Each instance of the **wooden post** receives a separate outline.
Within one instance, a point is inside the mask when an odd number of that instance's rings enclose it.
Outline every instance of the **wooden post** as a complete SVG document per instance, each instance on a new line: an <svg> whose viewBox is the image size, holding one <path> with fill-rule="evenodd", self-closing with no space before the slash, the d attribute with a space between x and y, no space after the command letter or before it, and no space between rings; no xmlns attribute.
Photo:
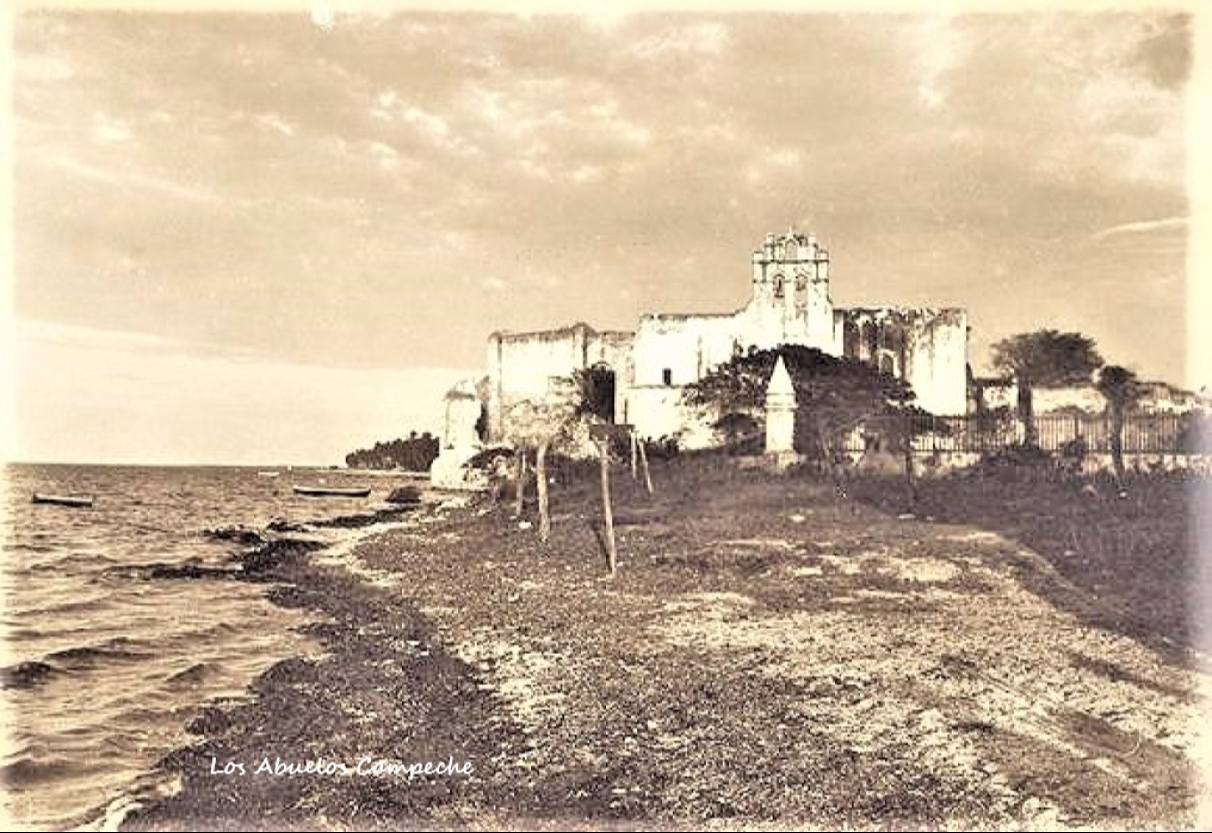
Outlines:
<svg viewBox="0 0 1212 833"><path fill-rule="evenodd" d="M638 447L640 460L644 477L645 487L648 494L653 494L653 487L650 475L650 470L645 448L643 442L635 441Z"/></svg>
<svg viewBox="0 0 1212 833"><path fill-rule="evenodd" d="M634 432L630 432L628 436L630 441L630 466L633 482L638 480L637 473L637 448L638 442Z"/></svg>
<svg viewBox="0 0 1212 833"><path fill-rule="evenodd" d="M526 453L524 448L519 447L515 464L516 486L514 517L521 517L524 507L524 497L526 477Z"/></svg>
<svg viewBox="0 0 1212 833"><path fill-rule="evenodd" d="M610 443L608 437L600 440L601 460L601 481L605 532L607 547L608 566L611 576L615 575L617 566L617 551L616 547L610 489L609 460L609 451Z"/></svg>
<svg viewBox="0 0 1212 833"><path fill-rule="evenodd" d="M540 520L539 534L541 541L546 542L549 538L551 526L548 497L548 488L546 462L549 440L545 439L540 442L536 454L536 483Z"/></svg>
<svg viewBox="0 0 1212 833"><path fill-rule="evenodd" d="M904 414L903 419L903 438L904 470L908 495L909 511L916 512L917 500L918 495L913 473L913 443L914 427L912 414Z"/></svg>

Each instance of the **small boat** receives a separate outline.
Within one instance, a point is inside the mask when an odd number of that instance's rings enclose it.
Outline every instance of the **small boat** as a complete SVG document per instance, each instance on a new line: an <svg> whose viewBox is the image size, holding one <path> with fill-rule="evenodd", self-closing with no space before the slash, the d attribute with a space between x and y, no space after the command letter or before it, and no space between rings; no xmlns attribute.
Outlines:
<svg viewBox="0 0 1212 833"><path fill-rule="evenodd" d="M274 470L272 471L258 471L256 476L267 478L275 478L280 476L281 472Z"/></svg>
<svg viewBox="0 0 1212 833"><path fill-rule="evenodd" d="M33 496L33 503L38 504L49 504L76 507L92 507L95 499L91 496L75 496L35 493Z"/></svg>
<svg viewBox="0 0 1212 833"><path fill-rule="evenodd" d="M292 488L296 494L307 496L366 497L370 494L371 488L349 488L327 487L317 487L297 486L297 485Z"/></svg>

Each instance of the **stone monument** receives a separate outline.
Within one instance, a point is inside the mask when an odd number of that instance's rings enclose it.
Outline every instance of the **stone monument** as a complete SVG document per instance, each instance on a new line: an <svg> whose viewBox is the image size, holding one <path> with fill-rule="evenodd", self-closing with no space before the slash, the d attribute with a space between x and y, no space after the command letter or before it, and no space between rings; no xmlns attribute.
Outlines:
<svg viewBox="0 0 1212 833"><path fill-rule="evenodd" d="M782 356L779 356L767 387L765 404L766 422L765 453L779 467L789 465L799 459L794 446L796 399L794 387Z"/></svg>
<svg viewBox="0 0 1212 833"><path fill-rule="evenodd" d="M450 389L445 396L445 416L438 457L434 461L431 467L431 485L436 488L453 489L480 489L485 487L484 477L480 473L469 470L465 464L483 448L476 427L481 415L482 407L473 380L463 380Z"/></svg>

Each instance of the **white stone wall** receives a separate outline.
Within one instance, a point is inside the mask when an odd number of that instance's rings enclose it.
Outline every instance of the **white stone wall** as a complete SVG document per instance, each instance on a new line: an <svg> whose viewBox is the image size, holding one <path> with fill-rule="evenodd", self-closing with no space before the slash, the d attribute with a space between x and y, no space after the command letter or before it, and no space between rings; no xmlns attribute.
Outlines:
<svg viewBox="0 0 1212 833"><path fill-rule="evenodd" d="M642 318L637 329L632 350L634 373L633 384L640 386L665 386L664 371L670 371L671 385L678 386L693 383L715 367L729 360L738 341L736 330L736 316L646 316Z"/></svg>
<svg viewBox="0 0 1212 833"><path fill-rule="evenodd" d="M908 311L912 318L905 338L905 366L903 376L915 392L917 405L937 415L960 415L967 412L967 316L964 310L949 309L945 310L916 310Z"/></svg>
<svg viewBox="0 0 1212 833"><path fill-rule="evenodd" d="M967 349L968 327L966 312L961 310L943 310L931 319L928 325L931 334L929 359L931 367L930 383L920 387L912 382L920 406L938 415L960 415L967 411Z"/></svg>
<svg viewBox="0 0 1212 833"><path fill-rule="evenodd" d="M548 395L555 379L565 378L577 370L604 363L616 372L616 417L631 373L632 334L623 332L598 332L584 324L555 330L516 334L499 332L490 337L487 356L489 425L491 438L501 437L504 410L511 404L527 399L540 401Z"/></svg>
<svg viewBox="0 0 1212 833"><path fill-rule="evenodd" d="M709 416L682 404L682 387L643 386L632 388L628 393L629 422L634 425L638 436L649 439L658 439L662 437L677 437L682 449L697 449L710 447L716 440L715 431L711 426Z"/></svg>
<svg viewBox="0 0 1212 833"><path fill-rule="evenodd" d="M1032 390L1032 401L1033 411L1037 416L1064 410L1076 409L1086 413L1102 413L1106 408L1106 399L1091 385L1081 385L1050 388L1035 386ZM1012 387L1017 398L1017 385Z"/></svg>

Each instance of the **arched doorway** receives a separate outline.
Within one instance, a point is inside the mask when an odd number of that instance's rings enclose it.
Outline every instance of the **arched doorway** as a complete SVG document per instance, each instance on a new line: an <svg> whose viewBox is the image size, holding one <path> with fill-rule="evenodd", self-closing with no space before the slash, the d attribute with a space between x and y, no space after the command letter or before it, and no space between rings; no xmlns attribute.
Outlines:
<svg viewBox="0 0 1212 833"><path fill-rule="evenodd" d="M874 363L876 359L878 347L878 327L873 321L865 321L861 326L861 330L862 336L861 341L859 358L865 361Z"/></svg>
<svg viewBox="0 0 1212 833"><path fill-rule="evenodd" d="M598 363L584 370L582 384L582 394L585 411L610 423L614 422L615 397L616 391L616 373L610 366L604 363Z"/></svg>
<svg viewBox="0 0 1212 833"><path fill-rule="evenodd" d="M860 335L858 326L853 320L845 320L843 327L843 354L846 358L859 359L860 343Z"/></svg>

